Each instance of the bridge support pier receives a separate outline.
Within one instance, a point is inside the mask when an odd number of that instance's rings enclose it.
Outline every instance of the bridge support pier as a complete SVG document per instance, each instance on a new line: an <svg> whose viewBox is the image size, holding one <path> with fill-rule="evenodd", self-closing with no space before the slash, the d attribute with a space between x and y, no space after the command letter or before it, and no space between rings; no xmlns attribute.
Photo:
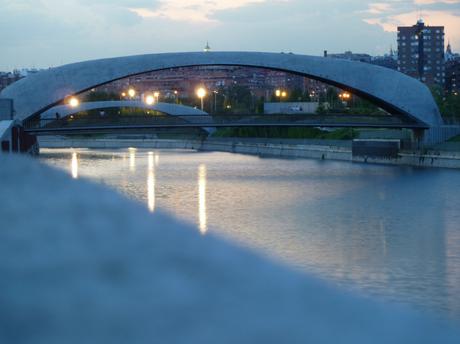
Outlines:
<svg viewBox="0 0 460 344"><path fill-rule="evenodd" d="M413 129L413 138L414 149L422 149L424 145L425 131L427 130L423 129Z"/></svg>
<svg viewBox="0 0 460 344"><path fill-rule="evenodd" d="M0 153L28 153L35 155L39 153L38 142L36 136L26 133L23 126L22 122L15 120L14 119L15 112L13 99L8 99L0 99Z"/></svg>
<svg viewBox="0 0 460 344"><path fill-rule="evenodd" d="M416 149L422 149L436 145L447 141L453 137L460 135L460 126L456 125L441 125L437 126L433 126L428 129L414 129L414 140L417 145Z"/></svg>
<svg viewBox="0 0 460 344"><path fill-rule="evenodd" d="M22 125L18 124L13 121L0 121L0 154L11 153L28 153L36 156L39 152L39 148L38 143L36 136L26 133Z"/></svg>

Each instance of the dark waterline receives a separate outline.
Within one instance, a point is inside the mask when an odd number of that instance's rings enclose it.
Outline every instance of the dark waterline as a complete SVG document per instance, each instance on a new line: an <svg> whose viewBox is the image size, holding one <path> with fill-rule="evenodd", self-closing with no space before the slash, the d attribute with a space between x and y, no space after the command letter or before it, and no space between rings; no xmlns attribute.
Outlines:
<svg viewBox="0 0 460 344"><path fill-rule="evenodd" d="M401 303L460 322L460 171L393 167L308 160L263 159L258 157L220 153L204 153L164 150L153 151L132 149L115 151L93 150L43 150L40 159L44 162L65 169L75 178L84 177L104 183L145 204L152 213L161 208L197 225L197 230L205 234L211 231L236 241L303 270L314 273L337 284L383 299Z"/></svg>

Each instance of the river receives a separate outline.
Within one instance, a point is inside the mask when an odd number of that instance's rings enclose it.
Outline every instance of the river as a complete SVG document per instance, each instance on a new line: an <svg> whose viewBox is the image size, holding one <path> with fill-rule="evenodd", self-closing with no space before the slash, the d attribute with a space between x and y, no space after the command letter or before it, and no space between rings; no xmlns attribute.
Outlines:
<svg viewBox="0 0 460 344"><path fill-rule="evenodd" d="M196 224L196 228L202 235L215 234L229 239L269 257L326 280L343 288L385 301L398 303L460 323L460 170L426 169L312 160L276 159L216 152L212 153L177 150L69 150L51 150L43 149L40 156L41 161L65 170L74 178L86 178L119 190L122 194L143 203L152 214L161 209Z"/></svg>

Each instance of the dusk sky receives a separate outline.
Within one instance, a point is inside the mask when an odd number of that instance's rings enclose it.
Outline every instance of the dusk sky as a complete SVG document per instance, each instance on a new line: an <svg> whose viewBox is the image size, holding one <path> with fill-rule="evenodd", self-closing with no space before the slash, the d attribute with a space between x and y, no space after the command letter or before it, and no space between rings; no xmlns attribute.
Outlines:
<svg viewBox="0 0 460 344"><path fill-rule="evenodd" d="M338 52L349 50L373 54L383 54L396 45L396 25L413 25L421 14L428 25L446 25L446 45L449 39L455 51L460 51L460 0L398 0L388 1L354 0L127 0L0 0L0 70L28 67L47 67L90 59L148 53L202 50L207 40L214 51L247 51L292 52L302 54L321 55L323 51Z"/></svg>

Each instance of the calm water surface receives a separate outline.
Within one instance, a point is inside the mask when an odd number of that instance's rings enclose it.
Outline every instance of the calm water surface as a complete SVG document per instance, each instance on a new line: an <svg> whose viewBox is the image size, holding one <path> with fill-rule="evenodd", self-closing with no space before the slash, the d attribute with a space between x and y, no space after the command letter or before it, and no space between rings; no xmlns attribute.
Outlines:
<svg viewBox="0 0 460 344"><path fill-rule="evenodd" d="M224 236L305 271L316 274L337 284L385 300L407 304L420 310L451 318L460 324L460 171L405 168L307 160L292 160L270 159L224 153L208 153L168 150L153 151L129 149L113 151L95 150L42 150L40 160L66 170L75 178L85 177L118 189L129 197L143 202L151 212L162 209L196 224L197 230L204 234L211 232Z"/></svg>

